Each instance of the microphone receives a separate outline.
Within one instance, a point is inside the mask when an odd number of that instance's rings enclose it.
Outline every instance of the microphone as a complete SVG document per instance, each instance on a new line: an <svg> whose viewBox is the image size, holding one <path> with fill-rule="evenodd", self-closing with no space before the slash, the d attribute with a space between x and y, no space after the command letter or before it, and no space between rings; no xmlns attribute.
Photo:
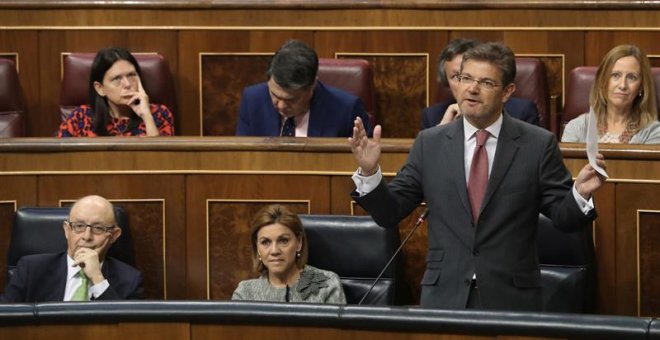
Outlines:
<svg viewBox="0 0 660 340"><path fill-rule="evenodd" d="M373 289L384 273L407 242L412 235L422 223L427 218L429 213L429 209L425 207L425 209L415 222L412 229L401 243L379 274L372 284L368 290L362 297L358 303L360 306Z"/></svg>

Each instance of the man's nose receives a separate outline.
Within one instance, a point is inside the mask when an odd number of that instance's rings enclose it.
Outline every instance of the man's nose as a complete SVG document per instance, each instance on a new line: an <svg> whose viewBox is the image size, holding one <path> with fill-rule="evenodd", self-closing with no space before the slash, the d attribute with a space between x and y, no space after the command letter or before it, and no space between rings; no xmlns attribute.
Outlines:
<svg viewBox="0 0 660 340"><path fill-rule="evenodd" d="M285 101L281 100L277 100L276 105L276 106L278 110L282 110L288 107Z"/></svg>
<svg viewBox="0 0 660 340"><path fill-rule="evenodd" d="M90 226L86 226L82 233L82 237L85 239L88 239L92 238L93 232L92 234L92 230Z"/></svg>

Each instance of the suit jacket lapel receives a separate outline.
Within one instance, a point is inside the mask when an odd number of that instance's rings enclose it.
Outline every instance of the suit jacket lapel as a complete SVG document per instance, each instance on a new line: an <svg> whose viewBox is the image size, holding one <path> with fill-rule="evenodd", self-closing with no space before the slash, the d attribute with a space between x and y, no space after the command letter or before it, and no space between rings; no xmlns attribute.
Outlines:
<svg viewBox="0 0 660 340"><path fill-rule="evenodd" d="M445 152L447 155L447 166L451 169L449 173L454 177L453 182L455 183L458 196L467 214L471 217L471 208L467 191L464 156L465 149L464 136L464 124L462 118L445 133L449 141L450 142L445 144Z"/></svg>
<svg viewBox="0 0 660 340"><path fill-rule="evenodd" d="M268 105L269 110L268 114L265 115L263 123L264 124L265 134L268 136L280 136L281 131L282 117L275 107L270 103L269 107Z"/></svg>
<svg viewBox="0 0 660 340"><path fill-rule="evenodd" d="M482 212L487 205L504 178L519 148L517 140L520 136L520 132L511 120L513 120L507 114L503 114L503 122L499 137L490 177L489 178L488 184L484 200L482 204L481 210Z"/></svg>
<svg viewBox="0 0 660 340"><path fill-rule="evenodd" d="M328 115L319 114L319 112L323 110L324 95L325 91L321 82L317 80L316 88L315 86L314 92L310 101L310 113L308 123L308 128L307 137L318 137L322 136L323 126L324 128L325 122L322 120Z"/></svg>
<svg viewBox="0 0 660 340"><path fill-rule="evenodd" d="M67 257L66 253L62 253L58 258L55 265L50 268L51 274L47 276L53 281L49 282L42 282L38 284L48 289L47 298L43 301L63 301L66 287L67 275L68 267L67 261Z"/></svg>

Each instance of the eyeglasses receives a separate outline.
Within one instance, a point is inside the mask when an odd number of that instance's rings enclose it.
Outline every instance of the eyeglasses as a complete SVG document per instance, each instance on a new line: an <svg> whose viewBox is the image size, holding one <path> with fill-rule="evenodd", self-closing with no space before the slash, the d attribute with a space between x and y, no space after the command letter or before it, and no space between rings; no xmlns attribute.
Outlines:
<svg viewBox="0 0 660 340"><path fill-rule="evenodd" d="M94 225L90 225L80 222L65 221L69 226L75 233L81 233L85 231L89 227L93 234L99 235L105 233L110 233L117 226L111 225L113 226L105 226L96 224Z"/></svg>
<svg viewBox="0 0 660 340"><path fill-rule="evenodd" d="M124 75L118 75L110 79L109 81L112 86L118 87L123 84L123 79L125 78L131 83L136 80L138 76L137 72L133 71L135 72L130 72Z"/></svg>
<svg viewBox="0 0 660 340"><path fill-rule="evenodd" d="M457 78L459 81L461 83L469 86L475 83L477 83L479 87L480 87L487 90L491 90L497 87L502 86L502 84L495 83L494 81L487 79L483 80L479 80L466 75L458 75Z"/></svg>

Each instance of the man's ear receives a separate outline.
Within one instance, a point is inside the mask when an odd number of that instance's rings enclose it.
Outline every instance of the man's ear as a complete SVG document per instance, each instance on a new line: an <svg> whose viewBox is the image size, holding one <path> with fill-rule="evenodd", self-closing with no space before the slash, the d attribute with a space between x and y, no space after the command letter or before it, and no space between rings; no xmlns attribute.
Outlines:
<svg viewBox="0 0 660 340"><path fill-rule="evenodd" d="M121 236L122 230L121 228L117 226L113 231L112 234L112 238L111 243L113 243Z"/></svg>
<svg viewBox="0 0 660 340"><path fill-rule="evenodd" d="M505 103L515 91L516 89L516 87L514 83L513 83L506 85L503 89L503 101L501 102Z"/></svg>
<svg viewBox="0 0 660 340"><path fill-rule="evenodd" d="M63 222L63 230L65 238L68 240L69 235L68 231L71 229L67 227L67 223L65 222Z"/></svg>
<svg viewBox="0 0 660 340"><path fill-rule="evenodd" d="M103 85L97 81L96 80L93 84L96 91L99 96L104 97L105 95Z"/></svg>

